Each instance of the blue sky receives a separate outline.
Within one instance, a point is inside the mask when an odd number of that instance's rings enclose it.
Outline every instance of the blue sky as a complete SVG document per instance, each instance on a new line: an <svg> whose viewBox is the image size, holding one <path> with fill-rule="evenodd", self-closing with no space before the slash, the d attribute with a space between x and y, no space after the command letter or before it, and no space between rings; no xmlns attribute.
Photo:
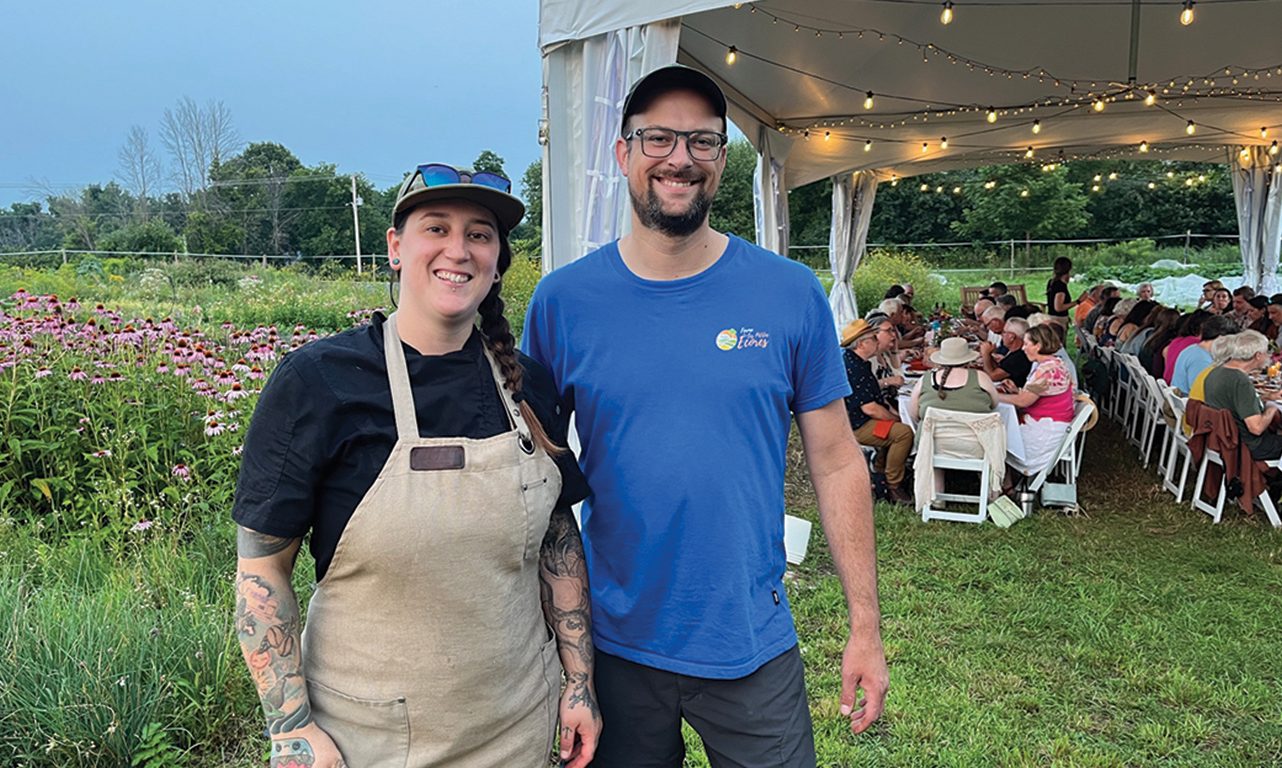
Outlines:
<svg viewBox="0 0 1282 768"><path fill-rule="evenodd" d="M417 2L297 0L189 2L182 0L66 0L56 3L3 3L0 13L0 207L39 196L28 188L32 179L73 187L112 180L117 170L117 152L132 124L143 125L160 153L159 125L165 109L187 95L199 102L221 100L229 109L241 140L281 142L308 165L330 161L342 172L364 172L378 187L388 187L419 162L438 161L465 166L487 147L501 155L514 181L540 153L537 138L541 65L537 45L537 1L489 0Z"/></svg>

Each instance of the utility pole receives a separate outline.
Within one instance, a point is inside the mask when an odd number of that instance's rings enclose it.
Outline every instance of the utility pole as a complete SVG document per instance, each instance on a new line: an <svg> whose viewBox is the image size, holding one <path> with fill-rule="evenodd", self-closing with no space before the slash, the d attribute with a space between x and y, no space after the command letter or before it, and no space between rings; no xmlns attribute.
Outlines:
<svg viewBox="0 0 1282 768"><path fill-rule="evenodd" d="M362 262L359 227L359 217L358 210L363 200L357 196L356 177L354 174L350 176L351 188L351 205L353 213L356 262L357 271L358 275L362 274Z"/></svg>

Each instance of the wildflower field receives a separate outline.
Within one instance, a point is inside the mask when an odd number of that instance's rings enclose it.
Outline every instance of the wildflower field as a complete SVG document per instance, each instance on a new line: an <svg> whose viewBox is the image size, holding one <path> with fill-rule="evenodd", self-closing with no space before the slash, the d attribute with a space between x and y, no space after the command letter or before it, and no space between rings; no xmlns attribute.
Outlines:
<svg viewBox="0 0 1282 768"><path fill-rule="evenodd" d="M162 263L88 258L71 264L21 268L0 264L0 617L0 766L263 766L262 718L231 628L234 527L230 520L241 443L263 380L290 349L365 320L371 310L391 305L381 280L209 262ZM1110 424L1103 422L1090 434L1082 483L1083 516L1040 513L1006 532L995 527L921 523L901 508L877 506L878 554L891 691L883 721L861 738L848 734L836 712L845 612L838 580L817 529L808 560L789 574L788 584L807 672L820 766L1258 766L1282 764L1282 677L1277 672L1282 652L1282 537L1260 522L1229 513L1219 526L1171 501ZM518 329L539 267L518 259L504 282L509 318ZM790 512L817 521L800 453L793 441L786 492ZM306 601L312 569L304 550L295 588ZM709 765L695 737L687 731L688 767Z"/></svg>

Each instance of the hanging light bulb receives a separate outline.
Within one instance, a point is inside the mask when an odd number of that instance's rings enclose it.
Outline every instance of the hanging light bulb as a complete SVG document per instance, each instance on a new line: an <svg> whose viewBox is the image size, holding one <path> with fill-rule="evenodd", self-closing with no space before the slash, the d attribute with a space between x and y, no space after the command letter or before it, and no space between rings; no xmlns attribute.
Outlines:
<svg viewBox="0 0 1282 768"><path fill-rule="evenodd" d="M1260 135L1261 139L1266 139L1268 134L1268 127L1260 127Z"/></svg>
<svg viewBox="0 0 1282 768"><path fill-rule="evenodd" d="M1155 183L1150 181L1147 185L1148 189L1152 190L1156 188L1156 184Z"/></svg>
<svg viewBox="0 0 1282 768"><path fill-rule="evenodd" d="M1111 172L1108 176L1109 181L1117 180L1118 176L1118 172Z"/></svg>
<svg viewBox="0 0 1282 768"><path fill-rule="evenodd" d="M1033 134L1039 134L1041 131L1041 124L1040 120L1034 120L1031 129Z"/></svg>
<svg viewBox="0 0 1282 768"><path fill-rule="evenodd" d="M1020 193L1020 197L1025 198L1027 198L1030 194L1028 189L1022 189Z"/></svg>
<svg viewBox="0 0 1282 768"><path fill-rule="evenodd" d="M942 137L940 143L940 149L948 149L948 141L947 137Z"/></svg>
<svg viewBox="0 0 1282 768"><path fill-rule="evenodd" d="M1101 188L1102 187L1098 184L1094 184L1091 188L1092 192L1099 192Z"/></svg>
<svg viewBox="0 0 1282 768"><path fill-rule="evenodd" d="M1147 106L1153 106L1156 102L1157 98L1155 92L1149 91L1146 96L1143 103Z"/></svg>
<svg viewBox="0 0 1282 768"><path fill-rule="evenodd" d="M1248 148L1244 147L1240 150L1239 157L1244 163L1248 161L1250 156L1250 152Z"/></svg>
<svg viewBox="0 0 1282 768"><path fill-rule="evenodd" d="M829 131L825 131L824 135L824 139L825 141L829 141L831 137L831 132Z"/></svg>
<svg viewBox="0 0 1282 768"><path fill-rule="evenodd" d="M868 91L863 104L865 110L872 110L874 103L874 95L872 91Z"/></svg>
<svg viewBox="0 0 1282 768"><path fill-rule="evenodd" d="M1276 140L1272 142L1269 148L1269 154L1272 156L1277 156L1279 153L1279 146Z"/></svg>
<svg viewBox="0 0 1282 768"><path fill-rule="evenodd" d="M952 190L953 194L960 194L962 190L963 189L959 186L955 186Z"/></svg>
<svg viewBox="0 0 1282 768"><path fill-rule="evenodd" d="M1197 178L1199 182L1205 182L1207 177L1203 174L1199 174Z"/></svg>
<svg viewBox="0 0 1282 768"><path fill-rule="evenodd" d="M923 154L924 153L928 152L929 147L927 142L923 142L921 146L921 150Z"/></svg>
<svg viewBox="0 0 1282 768"><path fill-rule="evenodd" d="M1194 135L1196 131L1196 126L1195 121L1189 120L1186 126L1186 135Z"/></svg>
<svg viewBox="0 0 1282 768"><path fill-rule="evenodd" d="M1093 182L1098 182L1102 181L1102 175L1100 174L1095 174L1093 178Z"/></svg>
<svg viewBox="0 0 1282 768"><path fill-rule="evenodd" d="M892 186L896 186L899 182L897 175L893 174L892 173L891 184Z"/></svg>
<svg viewBox="0 0 1282 768"><path fill-rule="evenodd" d="M1098 112L1102 112L1105 108L1105 101L1101 98L1097 99L1093 102L1093 107L1094 111Z"/></svg>
<svg viewBox="0 0 1282 768"><path fill-rule="evenodd" d="M942 193L943 191L943 187L942 185L935 187L935 192L938 193Z"/></svg>
<svg viewBox="0 0 1282 768"><path fill-rule="evenodd" d="M943 3L943 9L940 15L940 20L941 24L946 25L950 24L953 20L954 16L954 10L953 12L954 3L950 0L945 0Z"/></svg>
<svg viewBox="0 0 1282 768"><path fill-rule="evenodd" d="M1179 19L1181 24L1185 26L1191 25L1194 20L1194 12L1193 8L1195 3L1191 0L1186 0L1183 4L1183 9L1180 14Z"/></svg>
<svg viewBox="0 0 1282 768"><path fill-rule="evenodd" d="M930 188L928 184L924 183L923 182L920 186L920 191L923 192L928 192Z"/></svg>
<svg viewBox="0 0 1282 768"><path fill-rule="evenodd" d="M737 48L731 44L728 49L725 59L726 65L733 65L737 58Z"/></svg>
<svg viewBox="0 0 1282 768"><path fill-rule="evenodd" d="M988 123L995 123L997 119L997 114L996 110L990 107L987 112L986 118Z"/></svg>
<svg viewBox="0 0 1282 768"><path fill-rule="evenodd" d="M1147 153L1149 150L1149 145L1146 140L1142 140L1140 143L1138 148L1140 153Z"/></svg>
<svg viewBox="0 0 1282 768"><path fill-rule="evenodd" d="M1176 174L1172 171L1167 171L1166 175L1168 179L1173 179L1175 175Z"/></svg>
<svg viewBox="0 0 1282 768"><path fill-rule="evenodd" d="M985 189L993 189L996 185L996 181L990 180L984 183Z"/></svg>
<svg viewBox="0 0 1282 768"><path fill-rule="evenodd" d="M1031 146L1029 146L1024 154L1025 158L1029 158L1030 159L1034 157L1034 148Z"/></svg>
<svg viewBox="0 0 1282 768"><path fill-rule="evenodd" d="M865 152L870 152L873 146L873 142L870 139L865 142L864 149Z"/></svg>

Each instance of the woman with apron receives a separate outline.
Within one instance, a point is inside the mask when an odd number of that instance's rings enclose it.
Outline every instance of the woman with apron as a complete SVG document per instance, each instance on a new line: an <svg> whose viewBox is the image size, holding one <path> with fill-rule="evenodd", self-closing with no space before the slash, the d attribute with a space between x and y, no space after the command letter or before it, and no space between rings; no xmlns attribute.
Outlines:
<svg viewBox="0 0 1282 768"><path fill-rule="evenodd" d="M548 764L559 718L560 759L577 768L590 762L601 725L595 698L587 579L579 530L569 507L587 495L586 483L565 443L566 422L550 374L518 351L502 309L501 280L513 257L506 237L525 212L505 177L431 164L418 167L401 186L387 235L389 264L401 284L399 308L391 317L303 346L285 356L263 391L247 435L233 516L239 526L236 631L265 712L271 741L270 767L363 768L541 768ZM290 578L303 536L308 534L318 582L303 622Z"/></svg>

